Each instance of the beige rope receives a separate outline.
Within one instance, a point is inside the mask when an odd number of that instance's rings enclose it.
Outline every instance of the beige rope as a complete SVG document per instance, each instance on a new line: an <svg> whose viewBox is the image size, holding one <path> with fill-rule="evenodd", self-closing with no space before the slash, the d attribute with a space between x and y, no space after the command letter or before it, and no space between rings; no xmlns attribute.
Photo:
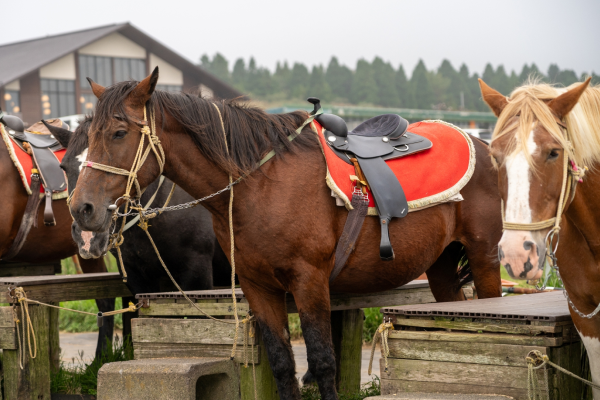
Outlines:
<svg viewBox="0 0 600 400"><path fill-rule="evenodd" d="M377 342L381 339L381 352L384 359L385 367L385 372L389 371L388 370L388 364L389 350L388 341L389 331L394 329L393 323L389 322L383 322L376 331L373 341L370 358L368 370L368 374L371 375L372 371L372 366Z"/></svg>
<svg viewBox="0 0 600 400"><path fill-rule="evenodd" d="M548 365L567 375L577 379L589 386L600 391L600 385L597 384L582 378L560 366L552 362L546 354L542 354L539 350L532 350L527 354L526 359L528 366L528 399L533 400L542 399L541 389L539 385L537 374L535 371L544 367L546 398L548 398L549 389L547 368L544 366Z"/></svg>

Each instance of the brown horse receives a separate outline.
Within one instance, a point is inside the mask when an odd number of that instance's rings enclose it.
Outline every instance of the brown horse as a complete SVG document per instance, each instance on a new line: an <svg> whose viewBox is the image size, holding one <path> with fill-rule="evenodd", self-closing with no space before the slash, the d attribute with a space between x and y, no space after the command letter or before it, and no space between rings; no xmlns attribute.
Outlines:
<svg viewBox="0 0 600 400"><path fill-rule="evenodd" d="M10 261L16 261L34 263L40 263L64 259L77 254L78 248L71 236L71 227L72 219L65 199L53 201L54 218L55 216L56 226L44 226L43 215L44 202L40 203L37 227L32 227L21 250ZM28 195L23 186L20 176L11 159L4 141L0 140L0 177L2 177L0 188L2 195L0 210L0 259L10 249L19 229L28 199ZM113 330L113 317L105 318L105 322L99 333L96 355L106 347L106 337L112 340ZM80 263L83 273L93 273L106 272L106 267L102 258L86 260L81 258ZM114 310L115 303L114 299L98 299L97 304L100 311L110 311Z"/></svg>
<svg viewBox="0 0 600 400"><path fill-rule="evenodd" d="M391 223L390 234L397 255L394 261L382 262L379 256L380 225L375 218L367 218L356 246L345 267L330 288L329 277L333 267L336 244L344 226L347 210L336 206L325 183L326 164L314 132L307 125L292 143L287 139L308 117L305 111L274 115L230 101L215 103L195 96L154 91L159 74L156 70L141 82L122 82L106 89L92 82L93 91L99 100L89 136L88 166L80 174L70 207L76 222L87 231L105 231L111 223L110 205L123 195L127 178L88 167L99 163L130 170L140 141L140 125L144 119L144 107L156 116L156 133L167 157L163 174L196 198L204 197L227 186L230 172L234 178L253 172L234 187L233 220L237 268L241 286L258 321L281 399L299 399L300 395L290 343L285 297L287 292L292 293L298 306L303 333L307 346L309 369L317 381L323 399L337 399L335 388L335 361L331 338L329 293L334 292L361 293L382 291L400 286L427 272L433 292L438 300L464 300L456 277L457 261L452 252L464 245L480 297L493 297L501 294L499 265L493 254L501 233L500 201L486 144L475 140L477 157L474 175L461 192L465 200L459 203L447 203L409 214L405 219ZM215 231L222 248L230 249L228 217L229 193L208 199L203 205L213 214ZM160 170L156 157L150 155L137 175L142 189L158 177ZM256 164L272 149L279 155L257 170Z"/></svg>
<svg viewBox="0 0 600 400"><path fill-rule="evenodd" d="M600 308L600 206L600 175L598 169L600 158L600 87L588 87L589 79L584 83L574 84L567 89L558 89L546 84L527 84L514 90L508 99L480 80L483 98L499 118L491 144L491 153L498 168L499 189L504 202L505 229L499 244L499 259L511 276L522 279L538 279L542 277L546 254L552 256L556 246L557 263L570 303L570 312L588 352L593 381L600 384L600 315L591 315ZM600 398L600 391L594 390L595 399ZM587 165L590 171L583 177ZM552 241L551 229L555 237ZM552 219L558 217L558 223Z"/></svg>

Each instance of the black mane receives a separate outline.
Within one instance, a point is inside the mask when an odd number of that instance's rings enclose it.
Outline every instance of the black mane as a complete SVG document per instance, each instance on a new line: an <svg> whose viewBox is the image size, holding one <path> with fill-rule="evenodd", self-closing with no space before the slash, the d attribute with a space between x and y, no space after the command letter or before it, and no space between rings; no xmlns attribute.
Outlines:
<svg viewBox="0 0 600 400"><path fill-rule="evenodd" d="M157 121L161 121L163 129L167 128L165 114L170 115L192 139L205 158L214 163L227 172L236 175L248 173L254 170L259 162L269 151L274 150L279 157L285 151L318 146L315 135L299 135L292 143L288 139L309 115L303 110L285 114L267 114L264 110L240 103L238 99L215 101L184 93L172 93L155 89L148 104L148 109L158 111ZM98 132L98 128L108 123L115 113L125 115L124 102L138 82L128 81L115 84L107 88L97 105L91 132ZM228 150L224 143L223 128L215 105L219 106L228 140Z"/></svg>

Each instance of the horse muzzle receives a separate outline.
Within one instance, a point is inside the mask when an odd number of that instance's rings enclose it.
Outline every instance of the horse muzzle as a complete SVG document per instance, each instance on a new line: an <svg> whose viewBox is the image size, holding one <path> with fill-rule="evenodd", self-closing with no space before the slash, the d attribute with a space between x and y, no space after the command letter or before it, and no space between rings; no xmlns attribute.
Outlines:
<svg viewBox="0 0 600 400"><path fill-rule="evenodd" d="M541 278L543 273L543 265L545 250L545 245L543 241L539 241L534 239L531 232L506 230L503 234L498 246L498 254L500 263L504 266L511 277L516 279L531 280Z"/></svg>
<svg viewBox="0 0 600 400"><path fill-rule="evenodd" d="M72 236L78 247L80 256L85 259L98 258L102 257L107 251L109 239L109 231L100 232L84 231L78 226L77 222L73 222L72 227Z"/></svg>

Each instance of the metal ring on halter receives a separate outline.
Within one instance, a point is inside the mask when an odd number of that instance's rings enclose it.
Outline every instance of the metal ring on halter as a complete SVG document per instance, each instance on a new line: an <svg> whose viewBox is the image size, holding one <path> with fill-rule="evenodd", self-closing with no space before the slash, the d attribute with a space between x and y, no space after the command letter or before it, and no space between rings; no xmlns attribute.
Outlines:
<svg viewBox="0 0 600 400"><path fill-rule="evenodd" d="M556 253L559 243L560 238L560 234L559 231L554 228L550 230L546 236L545 241L547 247L549 243L551 248L552 247L552 243L554 240L555 234L557 240L554 249L550 249L552 254Z"/></svg>
<svg viewBox="0 0 600 400"><path fill-rule="evenodd" d="M394 146L394 149L397 151L401 152L405 152L409 150L409 146L406 144L401 145L399 146L404 146L407 148L403 149L399 149L399 148Z"/></svg>

